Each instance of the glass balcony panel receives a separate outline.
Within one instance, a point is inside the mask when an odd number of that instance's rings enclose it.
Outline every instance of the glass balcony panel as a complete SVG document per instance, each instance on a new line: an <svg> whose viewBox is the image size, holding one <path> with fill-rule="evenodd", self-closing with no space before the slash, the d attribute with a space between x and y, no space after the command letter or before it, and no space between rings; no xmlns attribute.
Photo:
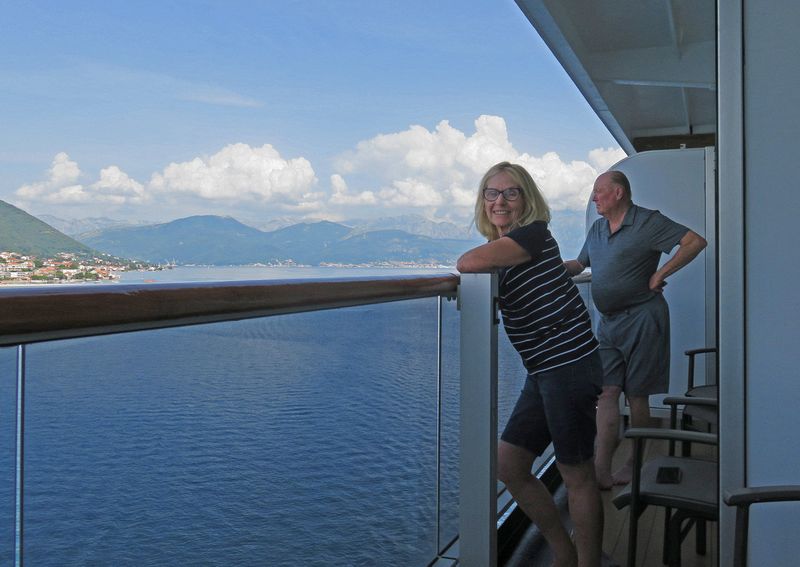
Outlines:
<svg viewBox="0 0 800 567"><path fill-rule="evenodd" d="M498 439L502 434L503 430L513 410L517 400L527 378L527 372L518 353L514 348L506 335L505 330L501 324L498 335ZM533 472L538 471L549 459L552 453L552 444L541 456L534 460L532 467ZM498 493L505 491L505 486L498 481Z"/></svg>
<svg viewBox="0 0 800 567"><path fill-rule="evenodd" d="M16 348L0 348L0 407L0 561L0 565L9 565L13 563L15 539L15 474L16 466L15 445L16 423Z"/></svg>
<svg viewBox="0 0 800 567"><path fill-rule="evenodd" d="M443 301L442 306L442 410L440 462L439 545L439 553L458 535L459 523L459 454L460 434L459 428L460 392L460 315L455 301Z"/></svg>
<svg viewBox="0 0 800 567"><path fill-rule="evenodd" d="M444 347L443 352L443 386L442 433L440 505L440 522L439 539L441 548L448 545L458 534L459 485L458 481L459 465L459 398L460 372L459 313L454 302L443 302L443 315L442 330ZM510 343L501 324L498 329L498 436L500 435L513 409L526 378L527 374L519 355ZM534 470L538 470L549 457L549 450L534 463ZM498 492L504 489L503 484L498 482Z"/></svg>
<svg viewBox="0 0 800 567"><path fill-rule="evenodd" d="M25 557L29 565L153 565L200 564L339 565L425 564L435 555L436 417L436 299L426 299L227 323L30 345L27 373ZM11 397L5 380L3 404Z"/></svg>

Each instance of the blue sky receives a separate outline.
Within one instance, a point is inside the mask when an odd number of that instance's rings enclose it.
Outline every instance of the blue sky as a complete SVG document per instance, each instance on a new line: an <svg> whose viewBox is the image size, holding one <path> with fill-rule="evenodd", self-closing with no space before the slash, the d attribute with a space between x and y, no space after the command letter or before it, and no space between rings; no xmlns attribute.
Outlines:
<svg viewBox="0 0 800 567"><path fill-rule="evenodd" d="M254 224L275 218L338 220L414 213L437 220L468 223L481 172L497 161L508 159L527 165L557 212L583 210L594 176L624 155L514 3L509 0L305 1L172 0L131 2L121 0L16 2L1 0L3 16L0 26L0 198L32 213L71 218L102 216L121 219L163 221L193 214L227 214Z"/></svg>

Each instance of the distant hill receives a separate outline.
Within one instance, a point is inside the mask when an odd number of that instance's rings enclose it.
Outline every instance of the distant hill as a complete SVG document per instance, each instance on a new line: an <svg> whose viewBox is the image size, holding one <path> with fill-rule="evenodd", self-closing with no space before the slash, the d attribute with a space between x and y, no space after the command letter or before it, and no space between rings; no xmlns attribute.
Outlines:
<svg viewBox="0 0 800 567"><path fill-rule="evenodd" d="M297 224L270 232L264 232L241 223L230 217L208 216L194 216L163 224L140 227L115 228L99 231L83 239L85 244L108 253L153 262L173 261L183 264L200 264L221 265L286 262L291 260L300 264L317 265L321 263L375 263L384 261L453 264L460 254L475 245L475 240L439 239L416 235L400 230L377 230L365 232L340 224L326 221Z"/></svg>
<svg viewBox="0 0 800 567"><path fill-rule="evenodd" d="M478 238L477 230L470 231L469 225L460 225L446 221L434 221L417 214L406 214L397 216L383 217L375 219L348 219L337 223L353 229L354 233L381 230L400 230L414 235L448 239L467 240ZM299 220L286 217L255 221L243 220L244 224L266 232L277 230L298 224ZM64 231L68 234L78 234Z"/></svg>
<svg viewBox="0 0 800 567"><path fill-rule="evenodd" d="M478 237L477 229L470 232L469 226L462 226L446 221L432 221L420 215L409 214L393 217L383 217L375 219L355 219L343 221L344 225L351 226L357 232L368 232L378 230L401 230L406 233L440 239L470 240Z"/></svg>
<svg viewBox="0 0 800 567"><path fill-rule="evenodd" d="M245 225L232 218L207 215L189 217L162 224L144 226L116 228L96 231L89 236L81 237L86 244L110 254L158 263L164 263L173 261L183 264L202 264L221 265L259 263L287 259L286 255L269 242L266 233Z"/></svg>
<svg viewBox="0 0 800 567"><path fill-rule="evenodd" d="M86 245L60 232L51 226L20 209L3 201L0 201L0 250L4 250L45 257L53 256L60 252L69 252L77 254L92 254L93 250Z"/></svg>
<svg viewBox="0 0 800 567"><path fill-rule="evenodd" d="M79 219L65 219L47 214L35 215L41 220L65 234L79 240L81 235L111 228L117 228L129 226L141 226L154 224L153 222L141 221L126 221L104 217L90 217Z"/></svg>
<svg viewBox="0 0 800 567"><path fill-rule="evenodd" d="M340 224L327 221L322 221L314 223L300 223L274 231L265 233L270 244L281 250L295 250L302 255L308 254L313 255L312 250L318 249L322 250L336 248L339 242L346 238L351 232L350 228Z"/></svg>

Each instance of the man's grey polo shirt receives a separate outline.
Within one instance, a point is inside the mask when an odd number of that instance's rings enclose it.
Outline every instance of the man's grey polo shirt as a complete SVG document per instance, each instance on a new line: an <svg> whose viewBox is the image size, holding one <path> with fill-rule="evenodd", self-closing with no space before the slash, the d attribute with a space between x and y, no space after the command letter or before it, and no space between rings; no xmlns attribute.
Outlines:
<svg viewBox="0 0 800 567"><path fill-rule="evenodd" d="M597 309L606 314L616 312L647 301L656 293L649 289L649 279L657 270L661 254L670 252L690 229L669 219L658 211L632 205L626 214L619 230L611 236L608 219L599 218L590 229L583 247L577 259L583 266L592 268L592 297Z"/></svg>

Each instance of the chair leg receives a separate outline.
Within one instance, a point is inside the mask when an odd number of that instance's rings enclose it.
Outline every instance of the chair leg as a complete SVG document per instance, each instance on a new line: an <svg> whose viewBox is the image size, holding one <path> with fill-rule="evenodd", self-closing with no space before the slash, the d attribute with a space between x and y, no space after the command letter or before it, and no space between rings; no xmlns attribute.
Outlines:
<svg viewBox="0 0 800 567"><path fill-rule="evenodd" d="M638 534L638 523L639 511L635 510L632 505L629 510L629 531L628 544L627 567L636 567L637 544Z"/></svg>
<svg viewBox="0 0 800 567"><path fill-rule="evenodd" d="M692 417L685 414L681 416L681 429L684 430L690 429L692 424ZM681 456L686 457L691 457L691 443L687 442L681 442Z"/></svg>
<svg viewBox="0 0 800 567"><path fill-rule="evenodd" d="M695 524L696 534L696 551L698 555L706 555L706 520L702 519L697 519Z"/></svg>
<svg viewBox="0 0 800 567"><path fill-rule="evenodd" d="M671 508L664 508L665 512L664 525L664 538L662 552L662 564L669 565L670 533Z"/></svg>
<svg viewBox="0 0 800 567"><path fill-rule="evenodd" d="M667 535L665 533L665 543L666 559L665 563L670 567L680 567L681 563L681 549L682 537L681 530L683 521L685 518L682 514L677 513L672 516Z"/></svg>

